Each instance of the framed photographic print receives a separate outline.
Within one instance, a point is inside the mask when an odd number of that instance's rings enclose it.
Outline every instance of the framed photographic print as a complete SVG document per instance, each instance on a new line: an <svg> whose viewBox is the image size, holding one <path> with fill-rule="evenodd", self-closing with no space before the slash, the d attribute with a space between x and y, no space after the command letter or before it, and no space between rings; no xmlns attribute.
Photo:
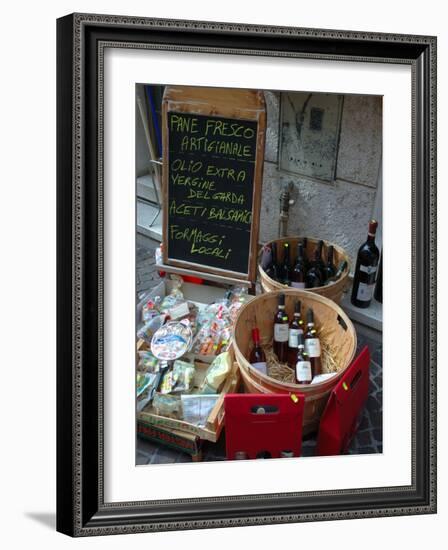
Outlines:
<svg viewBox="0 0 448 550"><path fill-rule="evenodd" d="M58 20L58 169L58 453L57 530L78 536L433 513L436 509L436 38L430 37L83 14L73 14Z"/></svg>

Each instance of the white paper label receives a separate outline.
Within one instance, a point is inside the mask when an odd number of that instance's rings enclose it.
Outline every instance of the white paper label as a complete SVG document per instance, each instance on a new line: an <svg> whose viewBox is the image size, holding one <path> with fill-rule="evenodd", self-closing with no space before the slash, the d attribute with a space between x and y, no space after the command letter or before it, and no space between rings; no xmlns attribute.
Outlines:
<svg viewBox="0 0 448 550"><path fill-rule="evenodd" d="M370 284L370 285L360 282L359 285L357 293L357 300L368 302L373 299L372 298L374 293L374 290L375 284Z"/></svg>
<svg viewBox="0 0 448 550"><path fill-rule="evenodd" d="M303 334L303 330L301 329L289 329L288 347L293 348L297 348L298 346L298 338L299 334Z"/></svg>
<svg viewBox="0 0 448 550"><path fill-rule="evenodd" d="M256 363L252 363L251 366L263 374L267 374L267 363L265 362L254 362Z"/></svg>
<svg viewBox="0 0 448 550"><path fill-rule="evenodd" d="M274 326L274 340L277 342L287 342L288 340L289 327L288 324L283 324L275 323Z"/></svg>
<svg viewBox="0 0 448 550"><path fill-rule="evenodd" d="M298 361L296 364L296 379L301 382L306 382L311 381L312 378L311 365L310 361Z"/></svg>
<svg viewBox="0 0 448 550"><path fill-rule="evenodd" d="M175 320L185 316L189 314L189 309L188 304L187 302L183 302L173 307L169 310L169 314L172 320Z"/></svg>
<svg viewBox="0 0 448 550"><path fill-rule="evenodd" d="M309 357L312 358L316 357L320 357L321 353L321 349L320 342L318 338L311 338L309 339L305 339L305 350Z"/></svg>
<svg viewBox="0 0 448 550"><path fill-rule="evenodd" d="M370 275L377 272L377 266L370 266L360 265L359 270L364 272Z"/></svg>
<svg viewBox="0 0 448 550"><path fill-rule="evenodd" d="M313 379L311 383L312 385L315 384L326 381L331 378L335 376L338 373L325 373L317 375L313 378Z"/></svg>
<svg viewBox="0 0 448 550"><path fill-rule="evenodd" d="M305 288L305 282L291 282L291 287L303 289Z"/></svg>

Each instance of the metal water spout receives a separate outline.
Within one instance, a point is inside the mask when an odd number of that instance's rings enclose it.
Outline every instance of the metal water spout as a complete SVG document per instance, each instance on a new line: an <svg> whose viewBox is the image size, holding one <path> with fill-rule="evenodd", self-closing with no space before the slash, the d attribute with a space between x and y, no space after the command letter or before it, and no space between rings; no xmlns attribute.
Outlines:
<svg viewBox="0 0 448 550"><path fill-rule="evenodd" d="M291 184L286 185L280 196L280 204L279 227L278 234L279 238L287 236L289 216L289 208L293 205L295 201L291 198L290 194Z"/></svg>

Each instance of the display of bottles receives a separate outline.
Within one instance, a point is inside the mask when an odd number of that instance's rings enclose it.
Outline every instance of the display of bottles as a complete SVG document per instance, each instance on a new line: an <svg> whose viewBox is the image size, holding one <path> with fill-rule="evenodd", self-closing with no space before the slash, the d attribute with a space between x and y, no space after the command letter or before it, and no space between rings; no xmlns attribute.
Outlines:
<svg viewBox="0 0 448 550"><path fill-rule="evenodd" d="M382 303L382 266L383 254L381 251L381 255L379 265L377 278L374 295L375 300L379 302L380 303Z"/></svg>
<svg viewBox="0 0 448 550"><path fill-rule="evenodd" d="M289 320L285 310L285 294L278 294L278 303L277 310L274 317L274 327L273 346L273 350L280 362L287 362L288 354L289 324Z"/></svg>
<svg viewBox="0 0 448 550"><path fill-rule="evenodd" d="M325 263L322 256L324 241L320 240L314 249L311 261L307 257L306 247L307 245L307 239L306 237L297 243L297 254L293 263L291 260L291 244L285 241L282 246L282 254L279 250L276 242L264 247L262 251L260 263L267 276L278 282L294 288L304 289L320 287L335 282L342 274L347 266L346 262L341 263L337 270L334 261L334 247L329 244Z"/></svg>
<svg viewBox="0 0 448 550"><path fill-rule="evenodd" d="M261 346L259 329L255 327L252 331L253 346L249 358L249 362L252 367L263 374L267 374L267 367L266 356L264 351Z"/></svg>
<svg viewBox="0 0 448 550"><path fill-rule="evenodd" d="M324 277L324 282L325 282L336 274L336 268L333 262L334 256L334 248L331 244L328 248L327 257L327 261L324 265L323 269L322 269Z"/></svg>
<svg viewBox="0 0 448 550"><path fill-rule="evenodd" d="M305 351L308 355L311 364L312 374L313 379L316 375L321 374L321 346L314 320L314 313L311 308L307 310L307 320L305 334Z"/></svg>
<svg viewBox="0 0 448 550"><path fill-rule="evenodd" d="M288 365L293 368L294 368L296 362L298 342L299 335L303 335L303 330L304 324L301 315L301 302L296 300L295 304L293 317L291 321L289 326L288 341Z"/></svg>
<svg viewBox="0 0 448 550"><path fill-rule="evenodd" d="M286 285L290 285L291 269L290 252L290 248L289 243L283 243L283 259L279 270L278 277L278 281Z"/></svg>
<svg viewBox="0 0 448 550"><path fill-rule="evenodd" d="M305 288L305 281L307 268L306 263L304 256L304 247L302 242L297 245L297 257L296 262L291 272L291 286L295 288Z"/></svg>
<svg viewBox="0 0 448 550"><path fill-rule="evenodd" d="M374 292L376 276L379 259L379 251L375 243L375 235L378 225L377 221L371 220L369 223L369 228L367 240L359 249L358 252L352 290L351 301L354 306L361 308L366 308L370 305Z"/></svg>
<svg viewBox="0 0 448 550"><path fill-rule="evenodd" d="M312 367L311 362L305 350L303 333L298 335L298 343L296 355L295 368L295 378L297 384L310 384L313 378Z"/></svg>
<svg viewBox="0 0 448 550"><path fill-rule="evenodd" d="M330 285L336 283L342 275L343 273L346 269L348 265L347 261L343 260L339 265L334 276L331 277L326 280L325 285Z"/></svg>
<svg viewBox="0 0 448 550"><path fill-rule="evenodd" d="M323 276L320 270L319 265L319 259L320 255L317 247L314 252L314 258L310 268L307 272L305 280L305 288L314 288L319 287L323 285Z"/></svg>
<svg viewBox="0 0 448 550"><path fill-rule="evenodd" d="M265 269L266 274L271 278L274 280L277 280L279 275L278 271L279 271L277 260L278 256L277 255L277 246L275 242L271 244L271 255L270 262Z"/></svg>

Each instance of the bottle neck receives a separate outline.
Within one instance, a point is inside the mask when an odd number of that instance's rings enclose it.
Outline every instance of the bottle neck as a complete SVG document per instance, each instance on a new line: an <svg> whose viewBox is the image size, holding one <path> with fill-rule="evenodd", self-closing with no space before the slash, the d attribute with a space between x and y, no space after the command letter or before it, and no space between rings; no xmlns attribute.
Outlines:
<svg viewBox="0 0 448 550"><path fill-rule="evenodd" d="M285 310L285 305L278 305L278 310L281 311Z"/></svg>
<svg viewBox="0 0 448 550"><path fill-rule="evenodd" d="M367 242L372 243L376 242L375 241L375 234L369 232L367 238Z"/></svg>
<svg viewBox="0 0 448 550"><path fill-rule="evenodd" d="M336 276L339 277L340 277L342 273L343 273L347 266L347 263L344 261L343 261L338 268L337 273L336 271Z"/></svg>
<svg viewBox="0 0 448 550"><path fill-rule="evenodd" d="M260 345L260 336L258 328L254 328L252 332L252 339L255 347L259 347Z"/></svg>

